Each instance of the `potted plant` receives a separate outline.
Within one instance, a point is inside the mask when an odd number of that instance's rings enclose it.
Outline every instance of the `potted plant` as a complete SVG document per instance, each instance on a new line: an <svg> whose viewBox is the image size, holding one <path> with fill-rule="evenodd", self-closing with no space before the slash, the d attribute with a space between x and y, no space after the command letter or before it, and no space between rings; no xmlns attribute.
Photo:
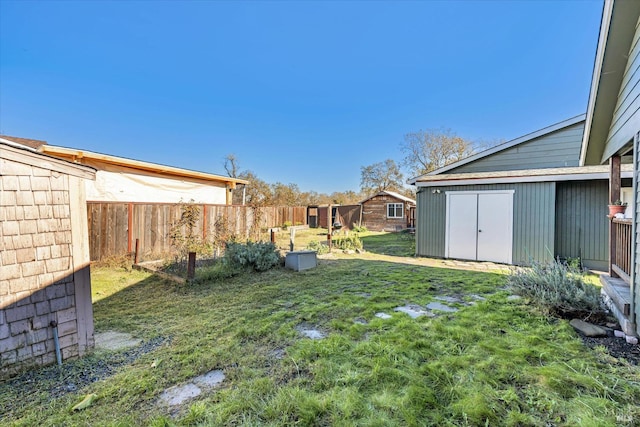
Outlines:
<svg viewBox="0 0 640 427"><path fill-rule="evenodd" d="M624 213L626 209L627 204L618 199L608 206L609 208L609 216L612 217L619 213Z"/></svg>

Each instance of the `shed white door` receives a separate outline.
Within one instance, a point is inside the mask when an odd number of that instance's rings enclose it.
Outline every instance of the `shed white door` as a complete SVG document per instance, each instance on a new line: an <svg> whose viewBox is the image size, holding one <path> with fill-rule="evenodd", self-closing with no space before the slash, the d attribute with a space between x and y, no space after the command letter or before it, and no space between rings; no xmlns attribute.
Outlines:
<svg viewBox="0 0 640 427"><path fill-rule="evenodd" d="M455 192L447 193L447 233L446 237L447 247L447 257L452 258L485 261L490 261L510 264L512 260L513 191L507 192L477 192L473 193L465 192Z"/></svg>

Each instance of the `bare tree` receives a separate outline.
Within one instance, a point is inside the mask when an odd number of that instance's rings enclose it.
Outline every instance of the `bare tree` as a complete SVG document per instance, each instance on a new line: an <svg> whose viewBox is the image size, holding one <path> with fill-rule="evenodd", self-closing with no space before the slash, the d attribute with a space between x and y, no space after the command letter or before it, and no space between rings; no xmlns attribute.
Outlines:
<svg viewBox="0 0 640 427"><path fill-rule="evenodd" d="M415 132L409 133L404 136L404 140L401 144L401 150L404 155L402 163L409 171L412 176L417 176L425 174L471 155L474 151L472 143L458 136L449 129L428 129Z"/></svg>
<svg viewBox="0 0 640 427"><path fill-rule="evenodd" d="M232 153L226 156L224 160L224 168L228 176L233 178L237 178L239 173L239 169L237 157Z"/></svg>
<svg viewBox="0 0 640 427"><path fill-rule="evenodd" d="M391 159L388 159L383 162L379 162L368 166L361 167L361 192L368 195L385 190L392 190L396 191L403 188L403 175L395 161Z"/></svg>

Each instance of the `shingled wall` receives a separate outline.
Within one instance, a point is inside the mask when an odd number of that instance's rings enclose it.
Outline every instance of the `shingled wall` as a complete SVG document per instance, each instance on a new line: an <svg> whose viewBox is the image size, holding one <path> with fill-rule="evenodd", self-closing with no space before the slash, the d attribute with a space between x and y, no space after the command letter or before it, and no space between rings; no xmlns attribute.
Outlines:
<svg viewBox="0 0 640 427"><path fill-rule="evenodd" d="M50 158L29 150L0 144L0 371L0 377L7 376L28 366L49 364L56 360L51 322L56 321L63 360L82 355L93 346L93 322L91 302L86 208L83 179L91 178L94 172L89 168Z"/></svg>

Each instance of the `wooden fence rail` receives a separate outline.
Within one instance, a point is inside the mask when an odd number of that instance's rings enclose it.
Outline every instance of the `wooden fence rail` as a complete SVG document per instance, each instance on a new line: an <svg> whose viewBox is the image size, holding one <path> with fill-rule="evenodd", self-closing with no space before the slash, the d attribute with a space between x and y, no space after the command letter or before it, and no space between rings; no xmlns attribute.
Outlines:
<svg viewBox="0 0 640 427"><path fill-rule="evenodd" d="M173 249L169 235L172 228L182 215L183 205L174 204L123 203L115 202L87 202L90 255L92 261L102 260L107 257L127 255L134 251L137 239L142 260L152 255L170 253ZM226 233L242 239L250 238L251 233L282 225L287 221L294 225L307 225L307 207L264 207L254 208L247 206L211 205L197 205L199 209L199 217L194 231L206 241L212 238L215 233Z"/></svg>

